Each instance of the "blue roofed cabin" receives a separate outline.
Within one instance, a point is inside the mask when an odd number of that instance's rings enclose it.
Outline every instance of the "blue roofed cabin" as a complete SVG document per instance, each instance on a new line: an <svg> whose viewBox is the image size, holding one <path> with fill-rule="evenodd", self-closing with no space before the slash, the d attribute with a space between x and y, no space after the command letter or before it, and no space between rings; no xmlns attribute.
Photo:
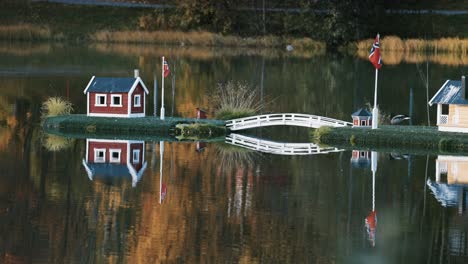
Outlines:
<svg viewBox="0 0 468 264"><path fill-rule="evenodd" d="M149 92L139 75L138 70L135 70L135 77L92 77L84 91L87 96L87 115L90 116L113 117L145 117L145 102L146 96Z"/></svg>
<svg viewBox="0 0 468 264"><path fill-rule="evenodd" d="M372 115L368 110L364 108L360 108L360 109L353 113L351 116L353 120L353 127L364 127L371 126L372 124Z"/></svg>
<svg viewBox="0 0 468 264"><path fill-rule="evenodd" d="M429 102L430 106L437 104L437 125L439 131L456 132L461 132L468 133L468 95L466 92L465 76L462 76L461 80L447 80Z"/></svg>

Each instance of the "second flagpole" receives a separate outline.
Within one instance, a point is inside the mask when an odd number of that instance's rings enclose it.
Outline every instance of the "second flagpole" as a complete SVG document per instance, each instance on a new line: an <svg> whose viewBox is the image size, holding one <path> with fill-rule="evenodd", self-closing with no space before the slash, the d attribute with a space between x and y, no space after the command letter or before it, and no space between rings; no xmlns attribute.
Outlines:
<svg viewBox="0 0 468 264"><path fill-rule="evenodd" d="M374 101L374 107L372 113L372 129L377 129L378 127L378 117L379 113L377 105L377 92L378 74L378 69L375 69L375 84Z"/></svg>
<svg viewBox="0 0 468 264"><path fill-rule="evenodd" d="M164 99L164 63L165 59L163 55L162 60L162 76L161 85L162 89L161 94L161 106L160 115L160 119L163 120L165 119Z"/></svg>

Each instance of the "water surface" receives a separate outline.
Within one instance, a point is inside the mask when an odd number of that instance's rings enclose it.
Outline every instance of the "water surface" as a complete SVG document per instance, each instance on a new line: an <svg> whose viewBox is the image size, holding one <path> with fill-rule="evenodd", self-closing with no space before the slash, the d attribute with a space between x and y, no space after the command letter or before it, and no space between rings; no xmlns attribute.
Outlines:
<svg viewBox="0 0 468 264"><path fill-rule="evenodd" d="M0 263L156 263L160 262L205 263L465 263L468 257L467 178L463 157L412 156L379 152L374 186L369 153L346 151L321 155L283 156L244 150L222 143L143 142L145 169L136 181L120 167L114 171L97 169L98 174L108 177L95 177L84 167L89 139L63 139L45 135L40 130L40 103L49 96L65 96L74 104L76 113L86 112L86 98L83 91L91 76L131 76L134 68L139 68L147 87L152 87L153 72L160 73L160 56L165 55L175 76L175 92L166 81L166 115L194 117L196 107L207 109L210 116L214 110L209 98L220 81L241 80L259 88L266 106L263 112L296 112L322 115L349 121L351 113L373 100L374 70L369 62L354 57L334 54L320 55L244 50L181 49L146 46L98 45L87 47L59 45L23 45L3 44L0 49L0 247ZM425 62L384 65L379 76L379 103L381 111L390 114L412 114L415 125L435 125L435 109L427 109L427 101L447 79L458 79L466 70L466 65L450 66L433 62ZM274 127L250 132L252 136L283 142L309 142L309 129ZM147 102L148 115L152 114L153 102ZM429 87L424 86L428 74Z"/></svg>

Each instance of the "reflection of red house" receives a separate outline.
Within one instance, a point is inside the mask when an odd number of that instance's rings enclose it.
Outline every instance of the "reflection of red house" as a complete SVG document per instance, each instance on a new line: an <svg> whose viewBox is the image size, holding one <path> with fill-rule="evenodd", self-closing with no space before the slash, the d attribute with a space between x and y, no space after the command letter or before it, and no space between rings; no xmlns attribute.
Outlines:
<svg viewBox="0 0 468 264"><path fill-rule="evenodd" d="M136 186L136 184L140 179L145 169L147 164L144 160L144 155L145 145L144 141L120 140L111 140L87 139L86 144L86 155L84 160L83 158L83 165L88 173L88 177L92 180L96 178L109 179L111 180L131 177L132 182L132 186Z"/></svg>
<svg viewBox="0 0 468 264"><path fill-rule="evenodd" d="M117 117L145 117L145 101L148 90L140 77L130 78L119 78L97 77L93 76L84 91L87 96L87 115L90 116Z"/></svg>

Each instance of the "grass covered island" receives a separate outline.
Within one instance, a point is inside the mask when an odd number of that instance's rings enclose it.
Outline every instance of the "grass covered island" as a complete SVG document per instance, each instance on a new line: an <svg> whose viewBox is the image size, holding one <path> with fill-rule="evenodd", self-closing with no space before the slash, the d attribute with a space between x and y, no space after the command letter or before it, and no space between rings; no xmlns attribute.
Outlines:
<svg viewBox="0 0 468 264"><path fill-rule="evenodd" d="M85 115L62 115L44 118L43 129L48 133L65 135L70 134L79 134L89 136L97 136L102 135L114 137L124 136L145 137L161 137L176 136L182 139L186 138L195 139L204 139L217 137L225 135L226 131L224 121L218 120L202 119L180 118L168 118L161 120L157 117L125 118L97 117L92 117Z"/></svg>
<svg viewBox="0 0 468 264"><path fill-rule="evenodd" d="M439 154L443 153L460 154L468 155L468 135L461 133L442 132L438 131L437 127L415 126L382 126L377 129L358 127L351 128L349 127L339 127L335 128L327 127L322 127L311 132L314 142L325 145L329 145L346 149L375 150L386 152L398 152L410 154Z"/></svg>

